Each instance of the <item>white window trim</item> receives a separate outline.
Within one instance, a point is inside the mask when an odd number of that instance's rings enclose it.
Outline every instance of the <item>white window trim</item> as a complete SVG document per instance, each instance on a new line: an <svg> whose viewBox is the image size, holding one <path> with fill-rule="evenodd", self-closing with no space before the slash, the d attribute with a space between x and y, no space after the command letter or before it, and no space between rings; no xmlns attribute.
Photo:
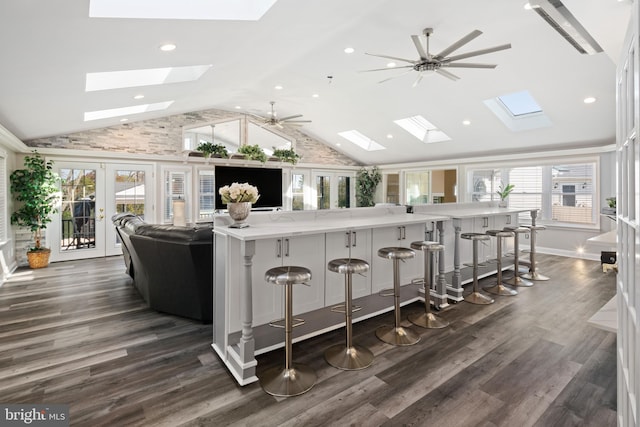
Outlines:
<svg viewBox="0 0 640 427"><path fill-rule="evenodd" d="M167 224L172 223L165 216L165 204L167 196L165 184L165 175L170 172L185 173L185 216L188 222L193 222L193 202L192 179L193 169L189 166L162 165L161 168L160 182L161 186L161 204L159 212L160 223Z"/></svg>

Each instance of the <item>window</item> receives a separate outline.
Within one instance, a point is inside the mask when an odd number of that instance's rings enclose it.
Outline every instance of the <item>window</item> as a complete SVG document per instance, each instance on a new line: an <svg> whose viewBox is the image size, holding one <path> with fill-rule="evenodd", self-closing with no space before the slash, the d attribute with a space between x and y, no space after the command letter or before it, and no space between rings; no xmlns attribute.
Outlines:
<svg viewBox="0 0 640 427"><path fill-rule="evenodd" d="M7 201L6 160L4 152L0 151L0 242L4 242L8 240L8 235L7 230L8 224Z"/></svg>
<svg viewBox="0 0 640 427"><path fill-rule="evenodd" d="M205 220L212 219L213 217L216 193L214 172L209 170L201 170L199 173L199 207L198 220Z"/></svg>
<svg viewBox="0 0 640 427"><path fill-rule="evenodd" d="M305 174L298 174L294 173L292 176L292 210L304 210L304 192Z"/></svg>
<svg viewBox="0 0 640 427"><path fill-rule="evenodd" d="M531 209L540 209L541 213L539 218L544 221L572 224L595 225L597 221L597 213L594 209L594 202L597 189L596 180L596 162L591 162L583 163L536 166L527 166L498 170L475 170L470 172L473 185L470 191L472 201L481 201L498 200L495 192L499 185L513 184L514 188L508 199L509 207ZM521 220L529 221L529 212L521 214Z"/></svg>
<svg viewBox="0 0 640 427"><path fill-rule="evenodd" d="M189 202L188 197L190 193L189 179L190 173L186 170L179 170L174 169L170 170L165 170L163 176L164 176L163 195L164 204L163 209L163 222L168 223L173 223L173 200L185 200L185 216L188 222L191 217L190 215Z"/></svg>
<svg viewBox="0 0 640 427"><path fill-rule="evenodd" d="M429 171L422 171L420 172L407 172L405 176L406 183L405 190L405 199L409 205L418 205L430 203L430 194Z"/></svg>

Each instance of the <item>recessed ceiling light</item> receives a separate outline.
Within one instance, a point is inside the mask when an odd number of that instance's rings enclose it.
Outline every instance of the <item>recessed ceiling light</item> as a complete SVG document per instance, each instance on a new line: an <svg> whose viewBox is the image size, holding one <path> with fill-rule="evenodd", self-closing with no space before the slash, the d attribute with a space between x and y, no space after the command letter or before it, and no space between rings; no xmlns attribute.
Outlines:
<svg viewBox="0 0 640 427"><path fill-rule="evenodd" d="M463 120L463 122L462 122L464 126L468 126L472 123L468 120Z"/></svg>
<svg viewBox="0 0 640 427"><path fill-rule="evenodd" d="M319 94L315 93L317 94L313 94L312 97L314 98L318 98L319 96Z"/></svg>
<svg viewBox="0 0 640 427"><path fill-rule="evenodd" d="M596 98L594 97L586 97L583 102L586 104L590 104L596 102Z"/></svg>
<svg viewBox="0 0 640 427"><path fill-rule="evenodd" d="M282 90L283 88L283 86L279 85L277 85L273 88L276 90Z"/></svg>
<svg viewBox="0 0 640 427"><path fill-rule="evenodd" d="M354 53L355 49L351 47L348 47L344 49L344 52L348 54Z"/></svg>
<svg viewBox="0 0 640 427"><path fill-rule="evenodd" d="M139 95L135 95L133 98L137 100L145 98L144 97L144 95L142 94L137 94Z"/></svg>
<svg viewBox="0 0 640 427"><path fill-rule="evenodd" d="M160 46L160 50L164 51L166 52L175 50L177 46L175 44L171 43L167 43Z"/></svg>
<svg viewBox="0 0 640 427"><path fill-rule="evenodd" d="M393 135L392 134L388 134L385 136L389 139L393 139Z"/></svg>
<svg viewBox="0 0 640 427"><path fill-rule="evenodd" d="M128 121L128 118L124 118L120 119L121 122L125 122Z"/></svg>
<svg viewBox="0 0 640 427"><path fill-rule="evenodd" d="M388 68L392 68L396 67L397 64L394 62L390 62L386 64L387 69Z"/></svg>
<svg viewBox="0 0 640 427"><path fill-rule="evenodd" d="M235 109L241 109L242 107L238 105L237 106L236 104Z"/></svg>
<svg viewBox="0 0 640 427"><path fill-rule="evenodd" d="M336 143L335 145L339 147L340 145L341 147L341 143Z"/></svg>
<svg viewBox="0 0 640 427"><path fill-rule="evenodd" d="M531 4L527 2L524 6L524 9L527 10L531 10L532 8Z"/></svg>

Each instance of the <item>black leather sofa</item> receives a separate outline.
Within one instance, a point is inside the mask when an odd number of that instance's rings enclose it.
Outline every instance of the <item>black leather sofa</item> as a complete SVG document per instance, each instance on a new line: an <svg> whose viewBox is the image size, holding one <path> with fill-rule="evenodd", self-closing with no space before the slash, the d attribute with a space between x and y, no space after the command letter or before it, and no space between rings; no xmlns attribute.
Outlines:
<svg viewBox="0 0 640 427"><path fill-rule="evenodd" d="M207 323L211 322L213 309L212 282L213 278L212 261L213 234L211 223L189 227L166 225L148 224L134 214L118 214L111 219L121 240L124 259L127 272L133 279L134 285L150 307L158 311L198 320Z"/></svg>

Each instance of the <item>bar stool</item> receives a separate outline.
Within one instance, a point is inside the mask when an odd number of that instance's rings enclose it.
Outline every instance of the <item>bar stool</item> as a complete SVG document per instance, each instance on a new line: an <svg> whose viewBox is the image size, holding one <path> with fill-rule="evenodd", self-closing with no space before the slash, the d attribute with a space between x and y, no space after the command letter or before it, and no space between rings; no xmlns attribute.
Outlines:
<svg viewBox="0 0 640 427"><path fill-rule="evenodd" d="M461 239L471 240L473 244L473 287L471 293L464 297L464 300L472 304L485 305L494 303L493 299L479 292L478 271L479 264L478 259L479 254L478 247L478 243L481 241L491 240L488 235L481 233L461 233Z"/></svg>
<svg viewBox="0 0 640 427"><path fill-rule="evenodd" d="M536 253L536 235L538 231L546 230L546 227L541 225L524 225L530 232L530 266L529 273L524 273L521 277L529 280L540 281L546 281L550 278L541 274L536 271L536 263L535 259Z"/></svg>
<svg viewBox="0 0 640 427"><path fill-rule="evenodd" d="M485 233L490 236L496 237L497 241L497 280L495 285L493 286L482 288L486 291L497 295L508 296L514 296L519 293L515 290L504 286L502 279L502 238L514 237L514 233L510 231L496 230L489 230Z"/></svg>
<svg viewBox="0 0 640 427"><path fill-rule="evenodd" d="M533 282L521 278L519 270L519 234L527 233L530 231L526 228L517 226L507 226L502 230L507 231L514 232L514 264L513 268L514 272L514 276L511 278L504 281L504 283L514 286L529 287L533 286Z"/></svg>
<svg viewBox="0 0 640 427"><path fill-rule="evenodd" d="M404 346L413 345L420 341L420 336L413 331L401 326L400 297L400 285L399 264L400 260L415 258L415 252L409 248L399 247L385 247L378 250L378 256L393 260L394 290L394 304L395 326L385 325L376 329L376 335L379 339L386 343L398 346Z"/></svg>
<svg viewBox="0 0 640 427"><path fill-rule="evenodd" d="M410 244L411 249L423 251L424 257L424 284L425 306L425 312L421 313L415 313L408 316L409 321L414 324L423 328L436 329L447 327L449 324L446 320L441 319L431 312L430 301L430 292L432 285L432 278L431 264L433 260L433 254L442 251L446 248L438 242L432 241L415 241Z"/></svg>
<svg viewBox="0 0 640 427"><path fill-rule="evenodd" d="M332 260L328 264L328 270L345 275L345 302L344 307L336 308L332 308L332 311L340 311L344 310L346 325L346 345L339 344L328 348L325 352L325 359L331 365L337 368L345 370L356 370L363 369L370 366L374 359L373 353L367 348L358 345L354 345L352 339L352 313L360 308L352 307L352 275L355 273L360 274L369 271L369 265L365 260L350 258L341 258Z"/></svg>
<svg viewBox="0 0 640 427"><path fill-rule="evenodd" d="M283 266L270 269L265 273L265 280L270 283L285 286L285 316L284 320L285 338L285 367L274 367L265 371L260 379L260 384L265 392L274 396L285 397L295 396L305 393L315 385L317 377L313 369L305 365L292 363L292 327L301 325L305 321L301 321L294 326L293 321L293 284L305 284L311 280L311 271L307 268L295 266Z"/></svg>

